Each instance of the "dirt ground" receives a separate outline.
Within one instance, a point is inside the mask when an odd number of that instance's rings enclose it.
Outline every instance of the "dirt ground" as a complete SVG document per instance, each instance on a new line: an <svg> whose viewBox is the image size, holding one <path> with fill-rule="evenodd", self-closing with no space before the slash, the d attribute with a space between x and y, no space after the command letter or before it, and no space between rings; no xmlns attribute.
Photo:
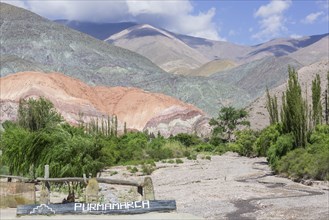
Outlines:
<svg viewBox="0 0 329 220"><path fill-rule="evenodd" d="M213 156L211 160L186 161L176 167L170 167L157 170L152 174L152 178L155 184L155 191L157 199L177 199L177 212L188 213L208 219L328 219L329 215L329 186L328 182L314 182L312 186L308 186L294 182L288 179L278 177L273 175L264 158L251 158L241 157L232 153L228 153L222 156Z"/></svg>
<svg viewBox="0 0 329 220"><path fill-rule="evenodd" d="M210 161L199 156L197 160L190 160L184 159L182 164L174 164L158 162L157 168L151 175L153 181L156 199L163 200L172 199L177 201L177 211L172 213L153 213L129 216L125 215L115 216L75 216L71 215L59 216L37 216L32 217L22 216L17 219L217 219L314 219L321 220L328 219L329 213L329 182L309 182L310 186L305 185L273 175L264 158L244 158L232 153L228 153L221 156L212 156ZM104 201L117 201L138 199L138 194L134 193L133 188L100 184ZM132 174L124 166L112 168L101 174L102 177L108 177L116 179L139 180L144 178L140 173ZM15 219L16 209L1 209L0 219ZM118 174L110 176L116 170ZM124 197L122 191L127 191Z"/></svg>

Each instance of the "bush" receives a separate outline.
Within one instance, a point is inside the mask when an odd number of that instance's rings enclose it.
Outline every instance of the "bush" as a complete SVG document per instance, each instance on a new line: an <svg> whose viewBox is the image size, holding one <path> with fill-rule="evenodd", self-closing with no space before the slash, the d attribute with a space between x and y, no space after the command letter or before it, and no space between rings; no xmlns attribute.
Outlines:
<svg viewBox="0 0 329 220"><path fill-rule="evenodd" d="M328 145L324 144L314 144L316 145L311 145L307 147L307 149L300 148L294 150L290 152L285 156L278 162L278 172L282 173L286 173L288 176L298 180L303 179L307 179L309 178L319 180L329 180L329 149Z"/></svg>
<svg viewBox="0 0 329 220"><path fill-rule="evenodd" d="M167 140L160 136L151 140L148 145L147 148L146 152L149 158L151 158L158 161L169 158L171 158L173 157L173 153L171 149L165 147Z"/></svg>
<svg viewBox="0 0 329 220"><path fill-rule="evenodd" d="M143 175L151 175L152 173L156 168L155 164L142 164L142 171Z"/></svg>
<svg viewBox="0 0 329 220"><path fill-rule="evenodd" d="M193 145L197 145L197 144L201 143L201 141L198 136L184 133L180 133L178 134L171 139L173 139L180 142L182 144L186 147L189 147Z"/></svg>
<svg viewBox="0 0 329 220"><path fill-rule="evenodd" d="M229 151L236 152L237 152L237 149L235 149L236 146L232 143L222 143L215 147L214 153L216 153L220 155L225 153Z"/></svg>
<svg viewBox="0 0 329 220"><path fill-rule="evenodd" d="M254 156L255 154L253 151L253 145L256 140L255 132L249 129L245 129L247 130L244 130L236 132L236 140L235 144L231 145L232 148L238 151L237 152L238 154L242 156L248 156L246 157Z"/></svg>
<svg viewBox="0 0 329 220"><path fill-rule="evenodd" d="M214 152L216 148L215 146L208 143L201 143L199 144L194 146L193 149L194 151L199 152Z"/></svg>
<svg viewBox="0 0 329 220"><path fill-rule="evenodd" d="M259 136L256 140L253 146L253 150L256 156L266 156L268 151L269 147L275 143L280 135L281 129L279 124L275 124L275 125L268 126L268 127L262 130Z"/></svg>
<svg viewBox="0 0 329 220"><path fill-rule="evenodd" d="M267 159L270 165L273 169L273 170L277 172L277 167L279 160L291 150L293 149L294 143L294 139L292 135L288 134L284 135L283 135L278 138L275 144L271 145L267 153Z"/></svg>
<svg viewBox="0 0 329 220"><path fill-rule="evenodd" d="M197 155L196 154L192 154L188 156L187 159L190 160L197 160Z"/></svg>
<svg viewBox="0 0 329 220"><path fill-rule="evenodd" d="M189 151L179 142L174 140L170 140L163 146L163 150L166 151L170 151L171 153L170 157L167 158L181 158L189 154Z"/></svg>
<svg viewBox="0 0 329 220"><path fill-rule="evenodd" d="M329 125L318 125L313 132L310 137L310 141L308 141L312 144L317 143L327 143L329 146Z"/></svg>
<svg viewBox="0 0 329 220"><path fill-rule="evenodd" d="M137 167L133 167L130 171L132 173L134 173L138 172L138 168Z"/></svg>
<svg viewBox="0 0 329 220"><path fill-rule="evenodd" d="M118 172L116 171L112 171L110 174L110 176L112 176L118 174Z"/></svg>
<svg viewBox="0 0 329 220"><path fill-rule="evenodd" d="M176 164L179 164L184 163L183 160L182 160L178 158L175 160Z"/></svg>

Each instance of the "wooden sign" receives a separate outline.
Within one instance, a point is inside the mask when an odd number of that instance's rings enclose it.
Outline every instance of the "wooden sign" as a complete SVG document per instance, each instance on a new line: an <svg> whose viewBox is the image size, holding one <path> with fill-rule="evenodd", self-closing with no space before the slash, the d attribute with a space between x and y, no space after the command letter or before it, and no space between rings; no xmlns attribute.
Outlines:
<svg viewBox="0 0 329 220"><path fill-rule="evenodd" d="M129 214L137 214L151 212L167 212L171 211L176 210L176 204L175 200L144 200L142 201L127 202L117 203L78 203L56 204L25 205L19 206L17 208L17 215L44 215L67 214Z"/></svg>

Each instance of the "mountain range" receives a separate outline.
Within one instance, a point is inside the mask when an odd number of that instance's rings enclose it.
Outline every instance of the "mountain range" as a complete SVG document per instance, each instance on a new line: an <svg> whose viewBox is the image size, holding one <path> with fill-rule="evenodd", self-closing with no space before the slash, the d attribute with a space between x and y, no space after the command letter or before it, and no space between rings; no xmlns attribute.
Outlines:
<svg viewBox="0 0 329 220"><path fill-rule="evenodd" d="M271 56L278 57L288 56L296 60L303 65L309 65L322 59L328 57L328 47L329 35L328 33L320 35L308 36L297 38L284 38L274 39L265 43L253 46L247 46L239 45L228 42L216 41L173 33L163 29L146 24L123 23L109 24L85 23L89 25L89 30L81 30L80 26L84 26L82 21L78 27L70 25L73 21L66 21L69 26L88 34L96 27L100 25L104 26L108 25L110 29L115 31L106 38L98 38L117 46L125 48L138 53L146 57L163 69L169 72L180 74L187 74L207 76L217 72L233 68L239 65ZM199 70L205 72L205 69L209 69L209 73L202 73L198 74ZM198 69L203 65L212 67L210 68ZM95 34L91 35L96 37Z"/></svg>
<svg viewBox="0 0 329 220"><path fill-rule="evenodd" d="M296 39L276 39L259 45L251 46L237 45L229 42L215 41L172 33L166 30L145 24L125 23L99 24L64 20L53 22L29 11L4 3L0 3L1 59L1 65L0 72L2 77L24 71L51 72L61 72L68 76L74 77L91 86L128 87L135 87L153 93L161 93L187 103L194 105L211 117L216 115L220 107L230 105L237 107L245 107L257 98L263 95L266 87L271 88L277 87L286 81L288 65L297 69L323 59L328 59L328 34L312 36ZM146 123L152 124L149 119Z"/></svg>

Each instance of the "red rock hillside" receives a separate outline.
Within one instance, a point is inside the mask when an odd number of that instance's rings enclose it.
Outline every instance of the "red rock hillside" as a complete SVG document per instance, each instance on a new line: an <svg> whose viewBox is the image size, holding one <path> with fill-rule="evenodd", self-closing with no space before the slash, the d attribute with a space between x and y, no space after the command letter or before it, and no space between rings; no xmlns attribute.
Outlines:
<svg viewBox="0 0 329 220"><path fill-rule="evenodd" d="M190 133L195 133L206 135L209 133L208 119L202 111L192 105L187 104L168 96L161 94L147 92L136 88L90 86L78 80L59 73L22 72L0 78L1 90L0 94L1 110L0 122L7 120L16 120L19 99L22 98L38 97L43 96L51 101L68 122L76 124L83 114L82 119L87 122L94 118L108 117L106 115L117 115L119 123L118 128L121 132L125 121L128 129L144 130L146 129L154 133L159 131L166 136L173 135L181 132Z"/></svg>

